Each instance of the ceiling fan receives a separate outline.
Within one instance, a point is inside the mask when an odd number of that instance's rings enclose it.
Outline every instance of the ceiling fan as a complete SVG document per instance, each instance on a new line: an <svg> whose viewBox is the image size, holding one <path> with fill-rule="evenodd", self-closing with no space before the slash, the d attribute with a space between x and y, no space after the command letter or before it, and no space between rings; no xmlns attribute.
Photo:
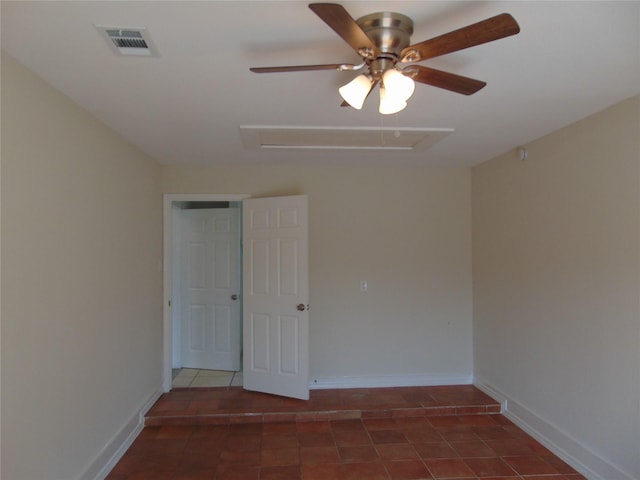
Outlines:
<svg viewBox="0 0 640 480"><path fill-rule="evenodd" d="M311 3L308 7L351 46L362 58L362 63L357 65L349 63L289 66L261 67L249 68L254 73L270 73L321 70L356 71L366 68L365 72L339 89L344 101L342 105L360 109L370 93L380 83L380 114L396 113L404 108L415 87L415 81L469 96L485 86L485 82L416 64L425 60L517 34L521 29L511 15L504 13L416 44L410 44L410 37L413 32L413 21L403 14L392 12L380 12L366 15L356 20L339 4L325 3Z"/></svg>

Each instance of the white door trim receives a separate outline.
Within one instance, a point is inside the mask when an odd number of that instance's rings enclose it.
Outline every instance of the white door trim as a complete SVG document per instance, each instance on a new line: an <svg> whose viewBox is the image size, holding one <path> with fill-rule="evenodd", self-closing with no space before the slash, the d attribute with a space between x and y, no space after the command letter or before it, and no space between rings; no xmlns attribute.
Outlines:
<svg viewBox="0 0 640 480"><path fill-rule="evenodd" d="M169 305L172 297L172 258L173 246L172 203L186 201L241 201L252 196L247 194L163 194L163 201L163 322L163 356L162 379L162 387L165 392L170 391L172 382L172 364L173 330L171 309Z"/></svg>

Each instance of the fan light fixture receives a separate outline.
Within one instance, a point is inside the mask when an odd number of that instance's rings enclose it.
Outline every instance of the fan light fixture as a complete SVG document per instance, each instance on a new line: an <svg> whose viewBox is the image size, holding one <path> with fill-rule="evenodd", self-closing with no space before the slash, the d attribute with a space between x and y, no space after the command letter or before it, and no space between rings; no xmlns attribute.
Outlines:
<svg viewBox="0 0 640 480"><path fill-rule="evenodd" d="M379 113L384 114L391 114L396 113L404 109L407 105L407 101L411 96L415 89L415 82L410 77L406 76L396 69L392 68L384 71L380 88L380 96ZM339 88L339 92L343 99L351 106L359 110L362 108L364 102L374 85L372 77L363 74L357 77L347 84Z"/></svg>
<svg viewBox="0 0 640 480"><path fill-rule="evenodd" d="M384 86L381 86L380 91L380 96L379 113L384 114L393 114L398 112L402 110L407 106L407 102L399 97L387 92L391 92Z"/></svg>
<svg viewBox="0 0 640 480"><path fill-rule="evenodd" d="M360 110L372 87L372 78L363 74L357 77L350 82L339 88L339 93L346 102L354 108Z"/></svg>

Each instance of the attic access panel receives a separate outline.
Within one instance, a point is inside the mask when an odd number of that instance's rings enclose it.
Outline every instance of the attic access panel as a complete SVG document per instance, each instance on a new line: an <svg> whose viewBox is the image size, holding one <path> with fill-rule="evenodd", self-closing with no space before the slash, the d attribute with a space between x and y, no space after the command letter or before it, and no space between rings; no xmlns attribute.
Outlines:
<svg viewBox="0 0 640 480"><path fill-rule="evenodd" d="M383 127L361 127L357 128L341 127L249 126L240 126L242 140L245 148L253 150L354 150L398 151L416 152L424 150L454 131L452 128L405 128Z"/></svg>

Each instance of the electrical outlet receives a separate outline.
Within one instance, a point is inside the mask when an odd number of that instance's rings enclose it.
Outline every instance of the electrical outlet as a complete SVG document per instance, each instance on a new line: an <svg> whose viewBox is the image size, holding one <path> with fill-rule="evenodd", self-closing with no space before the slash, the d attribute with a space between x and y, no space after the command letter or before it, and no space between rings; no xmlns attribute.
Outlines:
<svg viewBox="0 0 640 480"><path fill-rule="evenodd" d="M368 290L368 284L366 280L362 280L360 283L360 291L363 292L367 292Z"/></svg>

